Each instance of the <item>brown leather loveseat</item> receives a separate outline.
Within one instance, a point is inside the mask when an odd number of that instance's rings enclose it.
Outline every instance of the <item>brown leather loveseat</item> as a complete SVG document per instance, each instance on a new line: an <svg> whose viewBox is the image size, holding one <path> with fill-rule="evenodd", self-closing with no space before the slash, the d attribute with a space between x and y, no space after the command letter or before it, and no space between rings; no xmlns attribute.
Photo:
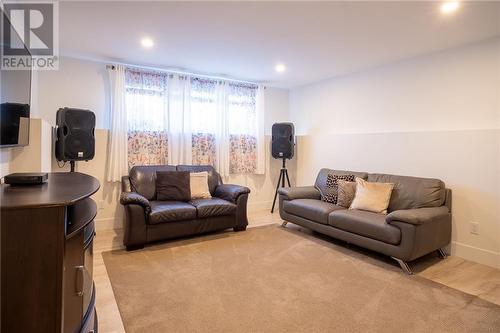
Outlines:
<svg viewBox="0 0 500 333"><path fill-rule="evenodd" d="M125 207L125 231L123 243L128 250L143 248L146 243L221 230L232 228L236 231L245 231L248 224L247 215L247 202L250 191L247 187L237 185L223 184L220 176L212 166L197 166L181 165L177 166L163 165L156 166L135 166L130 170L129 175L122 178L122 193L119 201ZM212 198L208 199L196 199L188 202L172 201L156 201L156 171L171 171L208 172L208 183Z"/></svg>

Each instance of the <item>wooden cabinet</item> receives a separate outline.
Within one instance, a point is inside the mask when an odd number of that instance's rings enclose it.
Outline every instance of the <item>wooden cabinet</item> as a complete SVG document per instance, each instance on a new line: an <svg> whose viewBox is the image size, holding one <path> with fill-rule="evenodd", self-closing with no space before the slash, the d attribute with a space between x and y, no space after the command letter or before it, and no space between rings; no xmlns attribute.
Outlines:
<svg viewBox="0 0 500 333"><path fill-rule="evenodd" d="M1 185L0 193L1 209L0 229L1 237L1 332L97 332L97 316L95 312L95 290L92 277L94 225L93 221L97 211L96 205L89 197L99 189L99 182L93 177L79 173L50 173L48 182L42 185L26 186L15 186Z"/></svg>

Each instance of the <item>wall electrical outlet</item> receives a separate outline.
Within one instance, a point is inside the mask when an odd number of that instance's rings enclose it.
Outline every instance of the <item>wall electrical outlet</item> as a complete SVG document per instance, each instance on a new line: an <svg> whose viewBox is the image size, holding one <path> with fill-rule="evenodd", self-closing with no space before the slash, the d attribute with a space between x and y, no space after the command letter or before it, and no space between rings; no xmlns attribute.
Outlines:
<svg viewBox="0 0 500 333"><path fill-rule="evenodd" d="M98 208L99 210L103 210L104 208L104 200L99 200L98 203Z"/></svg>
<svg viewBox="0 0 500 333"><path fill-rule="evenodd" d="M475 235L479 235L479 223L477 222L470 222L470 233Z"/></svg>

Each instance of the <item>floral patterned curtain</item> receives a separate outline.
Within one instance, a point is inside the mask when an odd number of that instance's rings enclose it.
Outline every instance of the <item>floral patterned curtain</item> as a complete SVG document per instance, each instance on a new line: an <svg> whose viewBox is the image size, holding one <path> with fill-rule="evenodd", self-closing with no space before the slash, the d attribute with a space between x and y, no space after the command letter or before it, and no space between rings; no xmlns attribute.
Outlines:
<svg viewBox="0 0 500 333"><path fill-rule="evenodd" d="M193 165L216 165L216 139L214 134L208 133L192 133L192 161Z"/></svg>
<svg viewBox="0 0 500 333"><path fill-rule="evenodd" d="M257 140L256 136L242 134L240 135L232 134L234 135L230 135L230 173L235 174L256 173L257 167Z"/></svg>
<svg viewBox="0 0 500 333"><path fill-rule="evenodd" d="M128 156L129 168L130 168L136 165L162 165L167 164L168 158L168 142L167 133L163 131L133 130L128 132Z"/></svg>

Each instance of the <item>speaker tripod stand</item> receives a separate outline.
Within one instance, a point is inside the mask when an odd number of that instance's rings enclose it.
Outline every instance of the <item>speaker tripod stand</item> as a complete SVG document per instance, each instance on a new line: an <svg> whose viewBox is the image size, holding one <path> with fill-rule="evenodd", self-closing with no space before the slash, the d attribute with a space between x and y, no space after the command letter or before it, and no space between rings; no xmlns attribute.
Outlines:
<svg viewBox="0 0 500 333"><path fill-rule="evenodd" d="M280 175L277 184L275 193L272 207L271 212L272 214L274 211L275 205L278 193L278 190L281 184L281 187L285 187L285 178L288 185L288 187L291 187L287 169L286 166L286 158L283 158L282 163L282 167L280 171Z"/></svg>

